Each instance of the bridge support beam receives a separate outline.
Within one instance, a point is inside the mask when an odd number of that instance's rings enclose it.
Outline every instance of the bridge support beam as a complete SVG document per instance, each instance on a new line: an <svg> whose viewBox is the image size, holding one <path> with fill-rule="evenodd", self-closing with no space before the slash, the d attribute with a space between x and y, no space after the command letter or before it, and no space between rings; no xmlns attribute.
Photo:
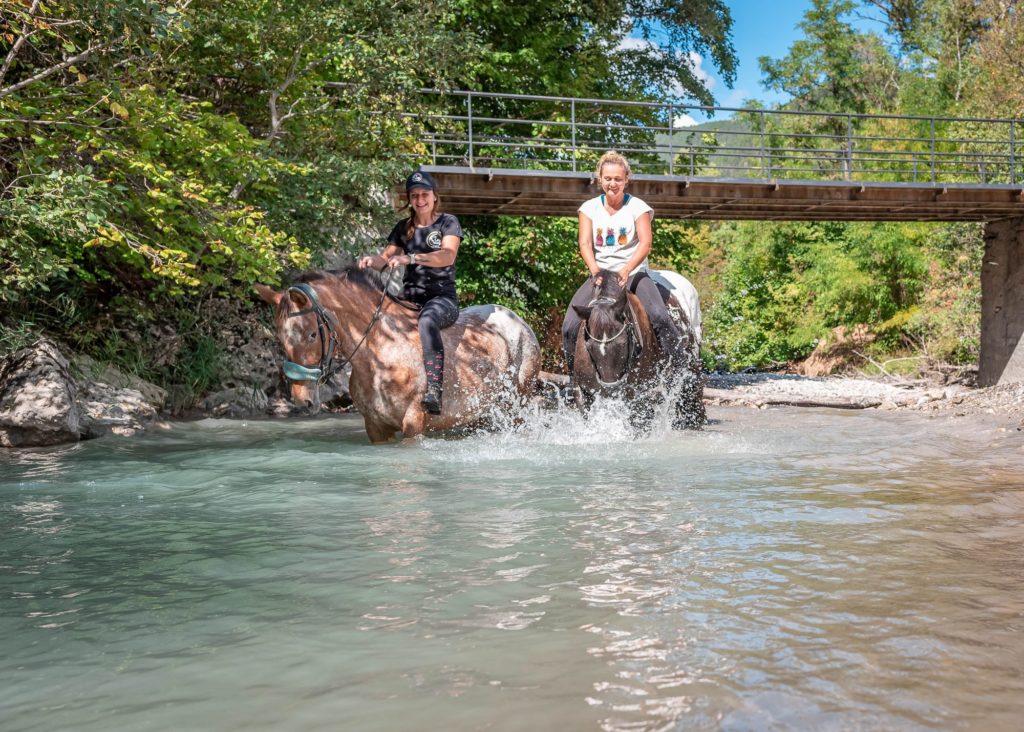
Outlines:
<svg viewBox="0 0 1024 732"><path fill-rule="evenodd" d="M979 369L979 385L986 386L998 384L1024 382L1024 265L1024 217L1016 217L986 223L984 233L985 248L981 274L982 304Z"/></svg>

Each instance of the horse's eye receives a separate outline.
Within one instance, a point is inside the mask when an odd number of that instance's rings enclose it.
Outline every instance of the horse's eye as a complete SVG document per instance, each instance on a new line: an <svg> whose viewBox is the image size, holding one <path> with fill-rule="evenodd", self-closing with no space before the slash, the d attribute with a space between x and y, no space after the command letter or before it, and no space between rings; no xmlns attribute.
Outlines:
<svg viewBox="0 0 1024 732"><path fill-rule="evenodd" d="M310 332L309 335L309 340L311 341L315 341L317 337L317 333L315 332Z"/></svg>

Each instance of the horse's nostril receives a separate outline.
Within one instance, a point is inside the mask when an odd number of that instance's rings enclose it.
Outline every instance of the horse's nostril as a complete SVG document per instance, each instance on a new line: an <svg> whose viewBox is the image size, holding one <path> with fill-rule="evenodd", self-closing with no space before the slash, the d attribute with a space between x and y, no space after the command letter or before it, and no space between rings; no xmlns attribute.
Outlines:
<svg viewBox="0 0 1024 732"><path fill-rule="evenodd" d="M305 408L311 410L315 408L315 404L312 400L306 399L304 403Z"/></svg>

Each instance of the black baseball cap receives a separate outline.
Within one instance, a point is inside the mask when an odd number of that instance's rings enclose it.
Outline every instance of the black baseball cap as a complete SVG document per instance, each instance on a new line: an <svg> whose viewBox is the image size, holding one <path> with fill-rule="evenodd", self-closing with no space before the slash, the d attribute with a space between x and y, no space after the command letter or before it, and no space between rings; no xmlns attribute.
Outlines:
<svg viewBox="0 0 1024 732"><path fill-rule="evenodd" d="M437 184L429 173L425 171L415 171L406 179L406 189L407 193L416 188L424 188L433 191L437 191Z"/></svg>

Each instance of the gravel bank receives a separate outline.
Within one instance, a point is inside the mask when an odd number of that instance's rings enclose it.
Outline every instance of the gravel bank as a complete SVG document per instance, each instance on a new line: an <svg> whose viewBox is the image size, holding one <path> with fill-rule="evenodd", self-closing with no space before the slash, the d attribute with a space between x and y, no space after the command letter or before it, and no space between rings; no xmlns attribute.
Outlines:
<svg viewBox="0 0 1024 732"><path fill-rule="evenodd" d="M1024 383L978 388L961 385L931 385L846 377L804 377L788 374L766 373L746 374L711 374L704 392L705 400L712 404L729 404L763 408L779 405L858 409L873 408L892 410L905 409L939 413L955 417L962 416L989 415L1018 427L1024 426Z"/></svg>

